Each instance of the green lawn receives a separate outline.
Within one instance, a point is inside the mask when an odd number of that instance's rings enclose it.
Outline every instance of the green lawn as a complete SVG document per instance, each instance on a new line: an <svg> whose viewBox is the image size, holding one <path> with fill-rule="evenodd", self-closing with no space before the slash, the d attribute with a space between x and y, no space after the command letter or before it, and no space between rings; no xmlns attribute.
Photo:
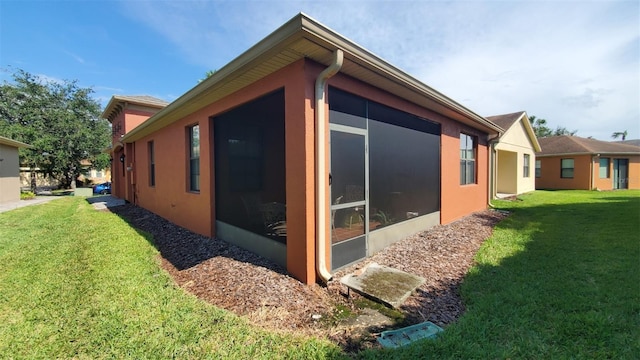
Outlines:
<svg viewBox="0 0 640 360"><path fill-rule="evenodd" d="M469 273L461 289L468 309L459 322L447 328L442 339L418 343L396 352L370 352L362 355L367 358L383 358L390 356L409 359L425 356L433 358L473 359L498 358L563 359L567 358L636 359L640 356L640 191L593 192L589 191L539 191L521 197L521 201L497 201L497 207L514 213L496 227L493 237L484 243L476 258L478 264Z"/></svg>
<svg viewBox="0 0 640 360"><path fill-rule="evenodd" d="M202 302L178 288L156 262L156 251L147 239L111 213L95 211L81 198L67 197L46 204L0 213L0 358L293 358L343 358L340 350L326 341L269 333L253 327L237 316ZM478 264L470 272L461 289L468 309L458 323L449 326L438 340L420 342L398 350L368 351L358 355L362 358L451 358L455 359L514 358L637 358L640 348L640 191L595 192L579 191L539 191L512 202L496 202L497 207L514 212L509 218L498 225L493 237L484 244L476 257Z"/></svg>
<svg viewBox="0 0 640 360"><path fill-rule="evenodd" d="M178 288L156 262L157 251L147 240L118 217L110 213L94 211L82 198L66 197L47 204L23 208L0 214L0 358L83 358L87 359L108 358L181 358L235 358L242 359L265 358L342 358L338 348L324 341L269 333L251 326L237 316L204 303Z"/></svg>

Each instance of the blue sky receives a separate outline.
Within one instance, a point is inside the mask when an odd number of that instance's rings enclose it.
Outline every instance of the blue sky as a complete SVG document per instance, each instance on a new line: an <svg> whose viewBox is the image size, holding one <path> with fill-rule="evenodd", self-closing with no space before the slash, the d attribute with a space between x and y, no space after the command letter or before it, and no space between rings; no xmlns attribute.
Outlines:
<svg viewBox="0 0 640 360"><path fill-rule="evenodd" d="M581 136L609 140L612 132L627 130L630 138L640 138L640 2L636 1L348 1L140 1L0 1L0 80L10 80L11 69L22 69L51 80L69 79L94 88L96 98L105 106L112 94L136 95L145 94L172 101L194 86L207 70L220 68L301 11L305 13L479 114L487 116L526 110L528 114L548 119L551 127L564 126Z"/></svg>

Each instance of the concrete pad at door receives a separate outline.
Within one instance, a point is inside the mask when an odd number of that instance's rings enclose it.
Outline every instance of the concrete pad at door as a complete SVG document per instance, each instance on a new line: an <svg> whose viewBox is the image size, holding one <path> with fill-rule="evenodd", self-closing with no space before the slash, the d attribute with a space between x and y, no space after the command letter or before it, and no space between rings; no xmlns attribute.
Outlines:
<svg viewBox="0 0 640 360"><path fill-rule="evenodd" d="M389 267L371 263L363 270L361 274L350 274L341 278L340 282L349 288L367 297L391 307L397 308L420 286L426 282L424 278Z"/></svg>

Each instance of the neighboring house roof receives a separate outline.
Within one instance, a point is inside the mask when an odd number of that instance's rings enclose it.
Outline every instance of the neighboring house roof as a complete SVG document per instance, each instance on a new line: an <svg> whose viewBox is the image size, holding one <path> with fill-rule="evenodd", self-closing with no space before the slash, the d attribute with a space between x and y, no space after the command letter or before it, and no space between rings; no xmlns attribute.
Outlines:
<svg viewBox="0 0 640 360"><path fill-rule="evenodd" d="M640 146L640 139L630 139L632 140L616 141L613 142L617 143L621 143L631 145Z"/></svg>
<svg viewBox="0 0 640 360"><path fill-rule="evenodd" d="M507 114L491 116L487 117L487 119L497 125L501 128L505 130L504 134L500 137L503 137L507 134L514 124L516 124L520 120L525 128L531 142L534 150L537 152L541 151L541 146L538 140L534 130L525 111L516 112Z"/></svg>
<svg viewBox="0 0 640 360"><path fill-rule="evenodd" d="M137 127L124 136L123 142L135 141L174 122L299 60L305 58L327 66L332 63L334 53L338 48L344 52L344 63L340 72L412 102L420 106L431 109L444 115L490 134L499 134L501 129L472 111L402 71L337 33L304 14L300 13L262 40Z"/></svg>
<svg viewBox="0 0 640 360"><path fill-rule="evenodd" d="M158 109L162 109L170 103L167 101L146 95L114 95L109 102L102 114L101 117L110 121L112 121L123 108L128 104L140 105L143 106Z"/></svg>
<svg viewBox="0 0 640 360"><path fill-rule="evenodd" d="M0 144L2 144L18 148L31 148L32 146L28 144L18 141L14 140L1 136L0 137Z"/></svg>
<svg viewBox="0 0 640 360"><path fill-rule="evenodd" d="M562 135L542 138L538 139L543 151L536 153L537 157L555 156L562 155L604 154L615 155L640 155L640 147L632 145L603 141L592 139L584 138L576 136Z"/></svg>

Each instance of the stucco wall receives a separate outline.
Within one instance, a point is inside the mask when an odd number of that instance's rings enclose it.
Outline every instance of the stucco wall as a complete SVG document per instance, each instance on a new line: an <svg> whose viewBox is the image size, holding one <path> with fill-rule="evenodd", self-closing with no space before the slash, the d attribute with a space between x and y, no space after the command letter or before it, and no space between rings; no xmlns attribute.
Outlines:
<svg viewBox="0 0 640 360"><path fill-rule="evenodd" d="M541 161L541 177L536 179L536 189L577 189L588 190L592 189L609 190L613 190L613 159L628 159L628 189L640 189L640 156L611 155L601 154L601 157L606 157L610 159L609 166L609 178L600 179L599 174L599 157L590 155L580 155L549 157L540 157L536 159ZM560 179L560 159L574 158L574 179Z"/></svg>
<svg viewBox="0 0 640 360"><path fill-rule="evenodd" d="M4 144L0 144L0 170L0 203L4 202L17 201L20 199L20 185L18 148Z"/></svg>
<svg viewBox="0 0 640 360"><path fill-rule="evenodd" d="M536 178L536 189L579 189L590 190L591 159L591 155L567 155L569 156L547 157L539 157L535 160L540 160L541 177ZM574 159L574 174L573 178L561 178L561 159Z"/></svg>
<svg viewBox="0 0 640 360"><path fill-rule="evenodd" d="M521 176L518 172L519 167L518 164L518 158L520 154L516 152L504 150L497 151L497 184L496 188L498 193L517 194L518 192L518 180Z"/></svg>
<svg viewBox="0 0 640 360"><path fill-rule="evenodd" d="M315 226L314 139L313 135L314 123L312 107L314 67L307 73L304 61L299 61L245 88L202 109L159 131L136 142L136 200L138 204L162 216L179 225L206 236L215 236L215 204L214 183L212 117L280 88L285 88L285 122L287 225L287 268L292 275L306 283L315 282ZM195 193L187 191L187 159L188 153L186 127L199 123L200 129L200 193ZM148 143L154 141L156 169L156 187L149 186Z"/></svg>
<svg viewBox="0 0 640 360"><path fill-rule="evenodd" d="M499 153L498 158L498 167L497 192L503 192L519 194L535 190L535 150L522 121L518 121L501 137L499 142L496 146L496 150L510 152L513 154ZM524 167L524 154L528 154L530 159L529 170L529 177L524 177L523 169ZM506 158L507 162L506 164L501 161Z"/></svg>
<svg viewBox="0 0 640 360"><path fill-rule="evenodd" d="M441 223L446 224L465 216L475 211L486 209L488 201L488 151L486 134L453 121L448 121L442 124L441 151L442 156L441 161ZM460 132L477 137L478 141L476 159L476 184L460 185Z"/></svg>
<svg viewBox="0 0 640 360"><path fill-rule="evenodd" d="M134 149L128 150L135 154L133 180L135 184L135 202L181 226L207 236L215 236L215 209L212 118L230 109L278 89L285 88L285 140L287 223L287 269L293 276L306 283L316 282L315 267L315 156L314 83L316 77L325 67L307 60L300 60L263 79L200 110L187 116L171 125L135 142ZM486 208L487 200L487 157L486 134L469 128L450 119L344 75L339 74L329 80L329 84L370 100L441 123L443 131L441 146L442 159L441 166L442 181L441 212L441 223L447 223L474 211ZM477 184L459 186L459 137L461 131L479 137L477 160ZM187 190L187 146L186 127L198 123L200 127L200 193L192 193ZM154 187L149 185L148 141L154 141L156 182ZM326 218L330 218L329 196L327 192L326 202L327 206ZM328 189L328 174L324 174L325 185ZM327 221L325 232L330 234L330 225ZM330 245L327 241L326 253L330 255ZM327 147L326 156L328 169L329 151ZM328 126L328 112L325 122ZM118 175L114 168L114 178Z"/></svg>
<svg viewBox="0 0 640 360"><path fill-rule="evenodd" d="M609 190L613 189L613 182L614 174L613 176L614 159L628 159L628 189L640 189L640 156L631 156L609 155L604 154L599 157L597 156L593 157L593 175L594 183L593 187L602 190ZM599 162L601 157L604 158L609 158L609 178L600 178L599 169Z"/></svg>

